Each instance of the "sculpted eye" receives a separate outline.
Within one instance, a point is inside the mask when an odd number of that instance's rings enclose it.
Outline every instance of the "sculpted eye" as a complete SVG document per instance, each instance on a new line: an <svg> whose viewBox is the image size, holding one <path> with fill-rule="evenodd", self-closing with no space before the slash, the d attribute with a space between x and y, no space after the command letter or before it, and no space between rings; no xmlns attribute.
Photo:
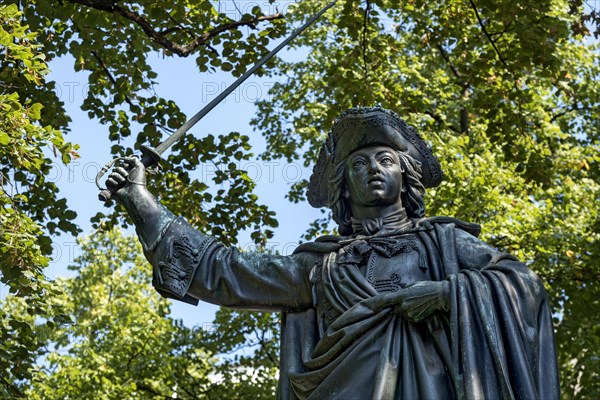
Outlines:
<svg viewBox="0 0 600 400"><path fill-rule="evenodd" d="M392 158L388 156L386 156L382 158L380 162L382 163L380 164L393 164L394 162Z"/></svg>
<svg viewBox="0 0 600 400"><path fill-rule="evenodd" d="M356 160L355 160L352 165L355 167L360 167L365 165L365 164L364 160L360 159Z"/></svg>

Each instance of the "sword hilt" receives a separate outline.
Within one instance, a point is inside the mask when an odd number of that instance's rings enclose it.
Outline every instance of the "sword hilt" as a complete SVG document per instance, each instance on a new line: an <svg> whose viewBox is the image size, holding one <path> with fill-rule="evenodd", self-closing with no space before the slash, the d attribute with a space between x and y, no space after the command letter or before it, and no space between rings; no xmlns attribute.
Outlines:
<svg viewBox="0 0 600 400"><path fill-rule="evenodd" d="M111 199L114 193L111 189L105 188L100 187L99 181L106 172L118 161L122 159L122 157L120 157L112 160L103 167L98 174L96 178L96 183L100 191L98 197L100 201L107 202ZM154 149L143 144L140 148L142 154L141 163L147 168L157 165L159 165L159 163L162 159L159 153Z"/></svg>
<svg viewBox="0 0 600 400"><path fill-rule="evenodd" d="M162 161L162 157L160 155L155 149L145 145L141 145L140 150L142 154L141 163L147 168L159 165L160 161Z"/></svg>

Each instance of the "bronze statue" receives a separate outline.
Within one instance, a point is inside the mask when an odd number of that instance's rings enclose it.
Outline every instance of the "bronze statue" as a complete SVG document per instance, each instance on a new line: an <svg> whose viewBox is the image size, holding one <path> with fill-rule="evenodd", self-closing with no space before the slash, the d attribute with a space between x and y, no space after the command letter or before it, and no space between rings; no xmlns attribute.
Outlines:
<svg viewBox="0 0 600 400"><path fill-rule="evenodd" d="M542 282L530 269L510 255L495 250L477 238L481 227L449 217L425 217L424 189L439 184L443 176L437 160L418 134L393 112L378 107L349 109L336 121L322 150L310 181L308 196L311 206L331 208L341 236L328 236L300 245L292 256L238 252L199 232L161 206L146 189L144 168L137 159L129 159L127 168L116 168L107 182L134 221L146 255L154 269L153 284L161 295L195 304L200 300L240 309L282 312L282 337L278 399L507 399L511 398L554 399L559 397L558 375L551 314Z"/></svg>

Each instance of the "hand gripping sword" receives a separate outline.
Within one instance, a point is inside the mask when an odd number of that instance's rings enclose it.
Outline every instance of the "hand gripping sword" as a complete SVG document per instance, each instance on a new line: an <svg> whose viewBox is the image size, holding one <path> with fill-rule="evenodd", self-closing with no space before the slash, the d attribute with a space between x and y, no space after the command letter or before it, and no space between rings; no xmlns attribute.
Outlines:
<svg viewBox="0 0 600 400"><path fill-rule="evenodd" d="M233 83L220 94L191 118L175 132L154 149L145 145L140 146L140 150L142 154L141 161L146 168L156 165L162 160L161 155L175 143L182 136L239 86L248 78L279 52L283 48L334 5L339 0L333 0L296 30L280 44L261 59ZM114 193L110 190L100 186L100 180L105 173L118 161L122 159L122 157L112 160L103 167L96 176L96 185L100 190L99 199L104 202L109 201Z"/></svg>

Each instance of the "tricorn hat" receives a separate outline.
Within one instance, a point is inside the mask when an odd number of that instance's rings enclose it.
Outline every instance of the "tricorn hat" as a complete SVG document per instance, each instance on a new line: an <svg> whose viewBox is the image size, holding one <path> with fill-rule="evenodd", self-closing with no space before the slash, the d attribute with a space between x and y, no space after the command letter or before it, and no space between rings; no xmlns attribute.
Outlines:
<svg viewBox="0 0 600 400"><path fill-rule="evenodd" d="M431 148L427 145L413 127L408 125L394 112L378 106L376 107L358 107L347 110L336 120L325 142L322 147L310 178L308 189L308 201L314 207L330 206L329 201L330 178L331 172L337 165L357 149L373 145L386 145L397 150L406 152L421 163L422 173L421 181L425 187L435 187L442 181L443 175L439 162L432 152Z"/></svg>

